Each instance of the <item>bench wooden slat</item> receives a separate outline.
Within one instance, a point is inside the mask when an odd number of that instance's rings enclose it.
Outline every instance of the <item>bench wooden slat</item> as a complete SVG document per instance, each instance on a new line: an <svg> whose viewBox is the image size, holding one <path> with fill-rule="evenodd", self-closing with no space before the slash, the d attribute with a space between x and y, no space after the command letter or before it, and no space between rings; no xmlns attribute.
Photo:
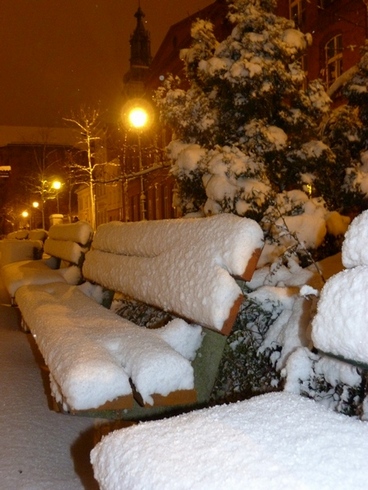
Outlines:
<svg viewBox="0 0 368 490"><path fill-rule="evenodd" d="M96 408L97 409L80 410L70 409L70 413L74 415L81 415L96 412L115 410L121 410L132 409L134 405L134 398L132 393L131 395L127 395L119 397L111 401L107 401L102 405Z"/></svg>
<svg viewBox="0 0 368 490"><path fill-rule="evenodd" d="M193 404L197 402L197 393L195 389L191 390L179 390L172 392L165 396L158 394L152 394L153 401L153 405L144 402L140 394L133 388L133 394L134 398L141 407L150 408L153 406L155 407L168 406L182 406L188 404Z"/></svg>
<svg viewBox="0 0 368 490"><path fill-rule="evenodd" d="M246 281L250 281L256 269L258 261L262 252L262 248L257 248L253 253L247 264L247 265L244 271L241 275L234 275L234 277L245 280Z"/></svg>

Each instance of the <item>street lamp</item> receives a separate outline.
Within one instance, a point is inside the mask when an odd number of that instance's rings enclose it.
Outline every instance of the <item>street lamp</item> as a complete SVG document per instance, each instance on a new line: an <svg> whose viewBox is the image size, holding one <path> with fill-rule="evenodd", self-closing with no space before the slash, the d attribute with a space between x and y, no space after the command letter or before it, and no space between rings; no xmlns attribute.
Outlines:
<svg viewBox="0 0 368 490"><path fill-rule="evenodd" d="M140 201L141 219L146 220L146 198L144 186L144 178L142 156L141 133L150 127L153 122L153 111L151 106L147 101L140 99L135 99L125 104L123 111L123 118L125 125L136 132L138 140L139 176L140 174Z"/></svg>
<svg viewBox="0 0 368 490"><path fill-rule="evenodd" d="M62 186L62 184L60 181L56 180L52 182L52 188L56 190L57 209L57 214L60 214L59 205L59 192Z"/></svg>
<svg viewBox="0 0 368 490"><path fill-rule="evenodd" d="M35 210L39 210L39 208L40 205L38 201L34 201L32 204L32 206L34 209ZM34 227L37 228L37 224L36 217L35 213L33 213L34 219ZM41 211L42 219L42 227L45 228L43 222L44 222L43 215L43 210L40 210Z"/></svg>
<svg viewBox="0 0 368 490"><path fill-rule="evenodd" d="M132 107L134 108L130 111L128 116L131 126L137 130L142 129L147 125L149 116L147 111L142 107Z"/></svg>
<svg viewBox="0 0 368 490"><path fill-rule="evenodd" d="M29 212L26 210L24 210L21 214L21 215L23 219L25 224L24 228L27 228L28 220L29 216Z"/></svg>

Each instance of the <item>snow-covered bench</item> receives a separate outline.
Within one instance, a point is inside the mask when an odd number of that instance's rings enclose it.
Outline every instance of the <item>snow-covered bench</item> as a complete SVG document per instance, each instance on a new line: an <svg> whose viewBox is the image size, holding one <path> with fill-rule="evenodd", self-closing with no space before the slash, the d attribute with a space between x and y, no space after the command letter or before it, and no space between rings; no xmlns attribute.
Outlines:
<svg viewBox="0 0 368 490"><path fill-rule="evenodd" d="M44 284L52 282L66 282L72 284L77 284L81 279L81 266L83 262L85 254L90 245L93 231L89 224L85 222L80 221L76 223L54 225L50 228L48 237L44 243L44 253L47 257L35 261L31 255L27 260L10 261L12 263L6 263L2 266L0 271L3 282L10 296L11 303L15 304L14 300L16 291L20 286L30 284ZM33 243L33 241L23 240L18 243L11 243L10 248L15 249L21 247L23 252L24 247L30 252L29 243Z"/></svg>
<svg viewBox="0 0 368 490"><path fill-rule="evenodd" d="M33 260L42 256L43 248L43 244L48 235L47 230L38 229L30 231L24 230L20 230L16 232L9 233L6 238L0 240L0 267L13 262L24 260Z"/></svg>
<svg viewBox="0 0 368 490"><path fill-rule="evenodd" d="M39 240L43 242L45 241L48 235L47 231L43 229L35 229L31 230L20 230L8 233L8 234L5 239L27 240Z"/></svg>
<svg viewBox="0 0 368 490"><path fill-rule="evenodd" d="M74 412L96 409L122 409L121 418L135 418L165 412L175 406L202 403L207 400L213 385L225 342L225 335L230 332L242 300L242 293L234 277L250 280L263 245L263 233L258 224L252 220L226 214L209 218L170 220L133 223L113 222L99 226L83 265L83 276L88 282L80 286L57 284L20 287L15 296L25 322L32 333L50 371L52 394L65 410ZM118 292L175 314L177 318L161 329L151 329L140 327L102 306L96 299L101 289L91 284L97 284L110 291Z"/></svg>
<svg viewBox="0 0 368 490"><path fill-rule="evenodd" d="M368 370L368 256L368 211L364 211L352 221L344 237L341 257L344 269L330 277L324 285L317 303L317 310L311 322L311 330L312 346L295 348L287 359L284 374L286 381L284 387L286 391L305 395L334 410L359 417L363 420L368 420L367 374Z"/></svg>
<svg viewBox="0 0 368 490"><path fill-rule="evenodd" d="M141 489L164 490L181 489L202 490L245 489L270 490L293 489L362 489L367 487L368 470L366 459L368 448L368 424L328 410L307 398L283 392L259 396L246 401L200 410L161 420L144 422L134 426L118 430L104 437L91 452L91 459L96 479L103 490L123 489L136 490Z"/></svg>
<svg viewBox="0 0 368 490"><path fill-rule="evenodd" d="M324 286L317 307L317 312L312 323L312 337L314 345L319 351L356 364L368 369L368 315L367 311L368 293L368 211L364 211L352 221L345 235L342 250L342 260L345 270L331 277Z"/></svg>

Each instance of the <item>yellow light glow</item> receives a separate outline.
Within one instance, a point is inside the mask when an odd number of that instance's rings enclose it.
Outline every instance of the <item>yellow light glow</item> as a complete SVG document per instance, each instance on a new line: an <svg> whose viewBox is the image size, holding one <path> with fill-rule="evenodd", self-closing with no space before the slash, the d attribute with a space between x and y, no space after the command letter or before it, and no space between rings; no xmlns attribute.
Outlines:
<svg viewBox="0 0 368 490"><path fill-rule="evenodd" d="M21 215L23 218L27 218L29 215L28 211L23 211L21 214Z"/></svg>
<svg viewBox="0 0 368 490"><path fill-rule="evenodd" d="M52 183L52 187L56 190L60 190L61 186L62 185L60 181L55 181Z"/></svg>
<svg viewBox="0 0 368 490"><path fill-rule="evenodd" d="M148 113L142 108L138 107L133 109L132 109L129 114L129 121L131 125L137 129L142 128L147 125L148 119Z"/></svg>
<svg viewBox="0 0 368 490"><path fill-rule="evenodd" d="M39 206L39 202L35 201L32 203L32 205L34 208L38 208Z"/></svg>

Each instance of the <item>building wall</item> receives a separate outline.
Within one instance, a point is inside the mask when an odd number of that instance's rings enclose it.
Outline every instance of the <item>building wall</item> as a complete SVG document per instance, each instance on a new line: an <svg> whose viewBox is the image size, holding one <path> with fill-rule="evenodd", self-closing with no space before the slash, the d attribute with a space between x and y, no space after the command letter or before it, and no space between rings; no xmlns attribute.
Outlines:
<svg viewBox="0 0 368 490"><path fill-rule="evenodd" d="M278 0L278 12L282 15L286 15L294 20L298 26L303 32L312 34L313 40L312 46L308 49L306 65L309 80L321 78L325 84L326 90L330 87L340 73L336 73L329 76L328 64L327 60L332 53L327 48L327 44L335 37L339 36L341 43L336 48L335 56L341 60L339 68L344 72L359 62L360 58L360 48L364 45L367 35L367 7L364 0ZM341 103L342 101L339 94L335 94L336 102Z"/></svg>
<svg viewBox="0 0 368 490"><path fill-rule="evenodd" d="M0 198L0 222L1 228L0 233L6 233L19 226L19 216L24 210L34 214L33 225L41 225L40 213L42 213L42 206L45 219L45 227L49 226L48 217L52 214L57 212L57 200L61 214L67 215L77 213L77 205L75 195L69 188L67 165L72 155L81 155L73 146L58 144L33 142L35 143L10 143L0 148L0 166L10 167L9 177L2 180ZM45 192L43 201L40 193L42 188L41 179L45 182L44 189L56 179L64 184L56 199L56 193ZM35 201L39 202L39 207L36 211L31 205Z"/></svg>

